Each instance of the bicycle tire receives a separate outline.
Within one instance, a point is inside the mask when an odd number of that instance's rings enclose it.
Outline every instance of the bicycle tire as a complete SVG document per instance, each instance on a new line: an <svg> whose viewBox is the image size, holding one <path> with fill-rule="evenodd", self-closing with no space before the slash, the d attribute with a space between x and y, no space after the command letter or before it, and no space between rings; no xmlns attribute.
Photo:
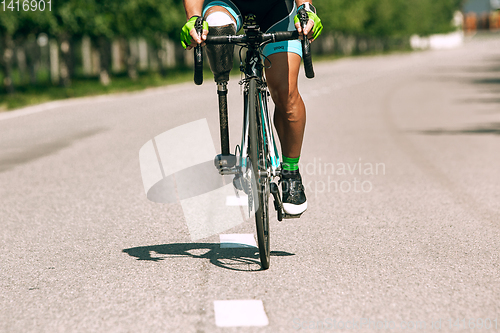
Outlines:
<svg viewBox="0 0 500 333"><path fill-rule="evenodd" d="M268 177L260 177L260 171L266 171L266 160L263 134L262 130L261 113L262 111L258 102L257 79L251 78L249 84L248 95L249 129L249 157L251 162L252 172L256 180L258 201L258 207L255 212L255 216L259 253L262 270L268 269L270 265L270 243L269 220L269 204L270 186ZM257 126L260 122L261 126Z"/></svg>

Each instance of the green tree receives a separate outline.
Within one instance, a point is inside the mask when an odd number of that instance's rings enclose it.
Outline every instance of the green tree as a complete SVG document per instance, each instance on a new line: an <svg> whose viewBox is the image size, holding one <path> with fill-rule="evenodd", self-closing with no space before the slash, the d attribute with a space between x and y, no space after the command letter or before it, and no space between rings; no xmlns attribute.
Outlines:
<svg viewBox="0 0 500 333"><path fill-rule="evenodd" d="M3 83L4 89L9 93L14 93L14 85L12 79L12 66L15 44L21 45L30 34L35 34L45 30L48 30L56 24L52 12L48 11L43 11L19 10L15 9L11 11L7 9L6 13L0 15L0 36L1 42L0 49L2 50L1 55L1 62L4 80ZM23 2L19 4L22 6Z"/></svg>
<svg viewBox="0 0 500 333"><path fill-rule="evenodd" d="M161 1L149 0L130 0L124 3L116 1L114 5L120 7L116 12L116 30L119 36L126 38L133 38L142 37L146 38L155 49L158 57L158 51L161 47L162 38L168 36L178 38L178 32L185 20L183 7L181 1L177 0L165 0ZM127 61L129 76L133 77L136 76L136 65L137 59L133 58L129 49ZM162 61L159 61L160 67L163 73Z"/></svg>
<svg viewBox="0 0 500 333"><path fill-rule="evenodd" d="M336 0L325 0L314 2L322 19L326 31L336 31L348 34L378 36L382 37L389 36L408 36L412 34L426 35L450 31L452 28L451 21L455 11L460 9L462 0Z"/></svg>

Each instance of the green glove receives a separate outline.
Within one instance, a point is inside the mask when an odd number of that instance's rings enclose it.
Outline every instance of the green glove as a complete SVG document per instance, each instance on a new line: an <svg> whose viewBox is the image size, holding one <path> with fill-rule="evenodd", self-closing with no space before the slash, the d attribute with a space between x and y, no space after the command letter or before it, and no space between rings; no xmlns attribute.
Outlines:
<svg viewBox="0 0 500 333"><path fill-rule="evenodd" d="M192 42L192 38L190 34L190 30L195 29L195 24L198 17L199 16L192 16L186 23L182 28L180 35L181 43L184 49L186 49ZM208 31L209 29L208 23L205 21L203 21L203 29Z"/></svg>
<svg viewBox="0 0 500 333"><path fill-rule="evenodd" d="M307 12L309 19L311 19L314 23L314 25L312 29L313 34L313 38L316 39L321 33L323 29L323 24L322 26L321 20L314 12L308 11ZM300 22L299 16L297 14L294 18L294 22L295 24L299 22Z"/></svg>

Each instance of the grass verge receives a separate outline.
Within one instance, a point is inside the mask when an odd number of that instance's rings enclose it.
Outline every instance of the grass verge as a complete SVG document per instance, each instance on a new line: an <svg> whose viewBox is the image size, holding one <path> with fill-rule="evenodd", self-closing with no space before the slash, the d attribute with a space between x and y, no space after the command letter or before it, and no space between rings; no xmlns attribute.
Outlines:
<svg viewBox="0 0 500 333"><path fill-rule="evenodd" d="M28 84L20 85L16 85L14 93L8 94L0 90L0 112L16 109L27 106L55 100L59 100L68 98L100 95L121 92L133 91L179 83L193 81L193 70L190 68L180 68L182 69L168 70L164 76L154 72L143 73L134 81L125 75L112 76L111 83L107 86L103 86L97 77L89 78L80 77L73 79L69 87L65 87L55 86L49 83L32 85ZM206 79L212 73L207 69L204 74Z"/></svg>
<svg viewBox="0 0 500 333"><path fill-rule="evenodd" d="M81 76L73 79L69 87L55 86L49 83L47 74L45 77L45 84L41 83L35 85L25 84L21 85L17 83L14 94L8 94L4 91L0 90L0 112L16 109L26 106L57 100L75 97L93 96L113 93L134 91L173 84L192 81L193 79L193 69L186 67L169 70L163 76L156 72L141 73L136 80L132 80L125 74L116 75L111 78L111 82L107 87L100 84L98 77L85 78ZM330 54L326 55L314 55L314 61L330 61L347 57L341 55ZM362 54L350 56L365 56L387 54L398 52L405 52L410 50L393 50L382 52L367 52ZM204 72L205 81L214 78L207 65ZM232 71L232 75L239 74L239 67L235 64Z"/></svg>

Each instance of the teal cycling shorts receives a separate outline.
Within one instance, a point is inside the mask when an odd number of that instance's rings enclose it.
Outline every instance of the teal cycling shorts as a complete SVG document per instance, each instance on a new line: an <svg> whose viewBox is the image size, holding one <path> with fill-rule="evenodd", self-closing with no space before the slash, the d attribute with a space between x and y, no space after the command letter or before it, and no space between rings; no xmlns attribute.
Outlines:
<svg viewBox="0 0 500 333"><path fill-rule="evenodd" d="M240 30L243 24L243 17L251 13L256 15L257 21L262 31L268 32L287 31L295 31L294 19L297 9L294 0L255 0L251 1L239 0L206 0L204 4L203 16L209 8L216 6L220 6L224 8L235 18L237 26L236 32ZM267 44L262 49L263 55L266 57L272 54L283 52L288 52L295 53L302 57L302 48L300 40L285 41Z"/></svg>

